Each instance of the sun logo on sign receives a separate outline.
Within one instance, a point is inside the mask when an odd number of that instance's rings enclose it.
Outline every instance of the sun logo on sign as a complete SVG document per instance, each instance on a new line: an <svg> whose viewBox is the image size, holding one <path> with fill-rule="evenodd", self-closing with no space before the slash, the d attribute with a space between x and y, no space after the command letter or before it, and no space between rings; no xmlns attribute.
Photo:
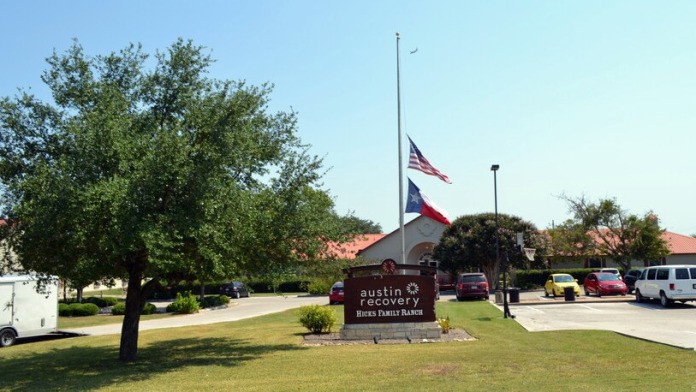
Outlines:
<svg viewBox="0 0 696 392"><path fill-rule="evenodd" d="M410 283L408 283L406 287L406 290L409 294L414 295L418 293L419 291L419 287L416 283L412 282Z"/></svg>

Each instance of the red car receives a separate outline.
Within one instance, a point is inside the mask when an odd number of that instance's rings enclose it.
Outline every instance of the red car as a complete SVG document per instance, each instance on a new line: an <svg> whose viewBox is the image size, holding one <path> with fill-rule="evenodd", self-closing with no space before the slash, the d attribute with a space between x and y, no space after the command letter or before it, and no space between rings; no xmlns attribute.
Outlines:
<svg viewBox="0 0 696 392"><path fill-rule="evenodd" d="M344 286L343 282L336 282L332 287L329 293L329 304L344 303Z"/></svg>
<svg viewBox="0 0 696 392"><path fill-rule="evenodd" d="M585 295L588 296L592 293L597 295L598 297L603 295L614 294L627 295L628 289L626 285L616 274L608 272L592 272L585 277L584 282L584 287Z"/></svg>
<svg viewBox="0 0 696 392"><path fill-rule="evenodd" d="M457 301L461 301L465 298L480 298L484 300L489 300L489 285L486 276L482 273L466 273L458 275L456 286L455 288Z"/></svg>

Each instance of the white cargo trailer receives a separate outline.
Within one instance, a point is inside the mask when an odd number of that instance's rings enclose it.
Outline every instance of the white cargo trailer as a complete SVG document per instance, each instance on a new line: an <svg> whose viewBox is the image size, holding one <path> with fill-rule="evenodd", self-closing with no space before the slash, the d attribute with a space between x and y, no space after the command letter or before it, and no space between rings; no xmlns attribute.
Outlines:
<svg viewBox="0 0 696 392"><path fill-rule="evenodd" d="M56 332L58 317L58 284L56 279L44 283L37 292L39 278L33 275L6 275L0 277L0 347L9 346L15 343L16 338L23 338L43 335Z"/></svg>

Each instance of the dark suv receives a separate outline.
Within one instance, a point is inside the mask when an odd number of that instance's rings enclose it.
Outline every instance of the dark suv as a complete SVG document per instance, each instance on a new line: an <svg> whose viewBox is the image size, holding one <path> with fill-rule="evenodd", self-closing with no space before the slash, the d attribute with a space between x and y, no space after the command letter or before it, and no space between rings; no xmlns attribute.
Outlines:
<svg viewBox="0 0 696 392"><path fill-rule="evenodd" d="M643 270L644 269L632 269L627 272L624 277L624 281L628 288L628 292L629 294L633 292L635 288L635 283L636 281L640 276Z"/></svg>
<svg viewBox="0 0 696 392"><path fill-rule="evenodd" d="M232 298L249 297L250 293L247 287L241 282L233 281L235 282L224 283L220 288L220 294L228 296Z"/></svg>
<svg viewBox="0 0 696 392"><path fill-rule="evenodd" d="M489 300L489 284L486 277L483 273L463 273L458 276L456 286L455 288L457 300L461 301L466 298L480 298L484 300Z"/></svg>

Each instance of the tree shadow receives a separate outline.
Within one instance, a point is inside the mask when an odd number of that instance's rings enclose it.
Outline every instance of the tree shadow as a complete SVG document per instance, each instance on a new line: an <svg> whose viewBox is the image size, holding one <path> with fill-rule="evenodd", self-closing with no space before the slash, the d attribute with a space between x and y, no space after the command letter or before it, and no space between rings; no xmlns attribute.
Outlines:
<svg viewBox="0 0 696 392"><path fill-rule="evenodd" d="M273 345L251 344L246 340L223 338L187 338L165 341L139 348L137 361L130 363L118 361L118 346L77 346L55 349L49 352L38 354L30 353L24 357L8 359L0 359L0 391L51 390L87 391L124 383L143 380L188 366L206 366L213 365L233 367L273 352L302 350L307 349L294 344L279 344Z"/></svg>

